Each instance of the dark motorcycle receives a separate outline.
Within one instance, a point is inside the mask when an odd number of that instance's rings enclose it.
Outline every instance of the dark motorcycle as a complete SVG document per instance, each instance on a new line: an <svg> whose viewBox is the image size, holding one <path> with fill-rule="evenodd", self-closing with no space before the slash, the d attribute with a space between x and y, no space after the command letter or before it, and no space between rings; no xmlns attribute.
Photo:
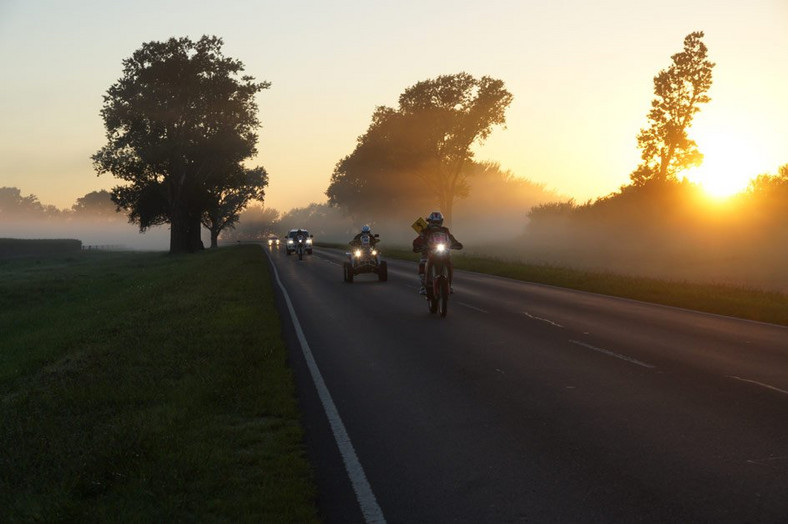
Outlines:
<svg viewBox="0 0 788 524"><path fill-rule="evenodd" d="M450 292L450 251L451 243L448 235L442 232L432 233L428 241L427 261L425 267L425 278L426 298L430 313L438 313L442 317L446 317Z"/></svg>
<svg viewBox="0 0 788 524"><path fill-rule="evenodd" d="M295 251L298 256L298 260L303 260L303 255L307 252L311 252L312 244L311 237L306 237L302 235L298 235L295 240Z"/></svg>

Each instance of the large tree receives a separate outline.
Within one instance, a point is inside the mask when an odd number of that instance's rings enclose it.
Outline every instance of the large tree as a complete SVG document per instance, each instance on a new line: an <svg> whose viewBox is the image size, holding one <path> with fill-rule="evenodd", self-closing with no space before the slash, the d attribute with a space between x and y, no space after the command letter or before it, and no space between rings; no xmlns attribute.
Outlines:
<svg viewBox="0 0 788 524"><path fill-rule="evenodd" d="M712 70L715 64L707 60L707 47L702 41L704 32L693 32L685 37L683 51L673 55L671 66L654 77L654 93L656 97L652 102L648 117L649 127L641 130L637 137L638 145L641 150L642 162L630 177L635 185L642 185L649 181L676 181L678 171L702 163L702 157L695 142L687 136L694 116L700 109L700 105L711 101L707 93L712 83Z"/></svg>
<svg viewBox="0 0 788 524"><path fill-rule="evenodd" d="M222 188L215 188L211 193L212 202L207 210L203 213L202 224L211 232L211 248L217 248L219 234L226 228L232 229L239 219L241 213L251 201L264 201L264 189L267 184L267 173L261 166L253 169L242 169L227 180L231 182Z"/></svg>
<svg viewBox="0 0 788 524"><path fill-rule="evenodd" d="M373 115L370 127L364 135L360 137L353 152L339 161L335 167L327 193L330 204L340 207L357 223L372 222L384 215L394 219L402 219L423 213L423 209L434 204L434 198L425 188L419 175L423 161L415 153L418 136L411 133L402 115L388 107L379 107Z"/></svg>
<svg viewBox="0 0 788 524"><path fill-rule="evenodd" d="M505 124L505 111L514 97L505 89L503 81L485 76L477 79L465 72L422 81L406 89L399 98L399 107L395 109L384 106L377 108L368 132L360 138L354 152L338 163L327 193L331 203L350 207L383 197L396 207L405 195L403 188L412 195L424 196L443 212L450 222L455 198L467 194L466 165L473 157L471 146L486 140L494 126Z"/></svg>
<svg viewBox="0 0 788 524"><path fill-rule="evenodd" d="M138 224L141 231L155 225L170 223L170 253L192 252L202 248L200 237L202 216L216 203L216 190L226 191L233 185L227 178L242 169L242 162L256 154L256 130L259 126L255 94L271 85L266 82L255 82L251 76L242 75L244 68L242 62L223 56L221 38L204 36L196 42L186 38L146 43L129 58L123 61L123 75L106 93L101 113L106 129L107 144L92 157L98 174L110 173L126 183L112 189L112 201L129 212L130 220Z"/></svg>

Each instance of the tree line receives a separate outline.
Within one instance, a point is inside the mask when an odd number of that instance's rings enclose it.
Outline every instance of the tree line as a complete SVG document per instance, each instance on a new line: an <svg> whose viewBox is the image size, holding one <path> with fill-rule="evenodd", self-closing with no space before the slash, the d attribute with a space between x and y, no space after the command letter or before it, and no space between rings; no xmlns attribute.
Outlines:
<svg viewBox="0 0 788 524"><path fill-rule="evenodd" d="M118 214L116 204L112 201L110 193L106 190L92 191L76 199L75 203L69 209L60 209L53 205L46 205L41 203L36 195L23 195L20 189L15 187L0 187L0 221L7 222L76 219L115 221L123 220L122 216Z"/></svg>

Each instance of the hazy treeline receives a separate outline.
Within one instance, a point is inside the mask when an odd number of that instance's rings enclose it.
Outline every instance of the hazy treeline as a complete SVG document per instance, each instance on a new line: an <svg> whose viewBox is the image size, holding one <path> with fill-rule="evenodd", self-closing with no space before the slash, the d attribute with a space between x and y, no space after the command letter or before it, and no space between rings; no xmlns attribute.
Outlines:
<svg viewBox="0 0 788 524"><path fill-rule="evenodd" d="M415 234L410 226L419 217L425 217L437 207L417 197L411 200L405 198L395 204L372 207L354 216L339 206L317 203L301 208L294 208L283 214L260 206L251 206L244 211L234 229L223 231L221 238L224 242L263 239L268 233L283 234L294 228L306 228L320 241L343 243L349 241L364 224L369 224L385 243L391 245L409 245ZM530 208L562 197L539 184L517 177L511 171L504 171L495 163L471 163L467 168L467 180L469 188L465 197L456 201L452 229L463 242L472 244L508 241L523 234L528 222L528 213Z"/></svg>
<svg viewBox="0 0 788 524"><path fill-rule="evenodd" d="M687 181L656 181L639 186L633 185L622 187L618 192L585 204L578 204L571 200L540 205L531 210L529 227L509 255L532 261L681 280L702 281L788 290L788 189L788 163L774 175L762 175L754 179L746 191L724 202L711 200L700 187Z"/></svg>
<svg viewBox="0 0 788 524"><path fill-rule="evenodd" d="M169 231L167 227L152 228L144 234L140 234L137 227L130 223L125 213L117 211L108 191L103 190L90 192L79 198L70 208L60 209L53 205L42 204L36 195L23 195L20 189L13 187L0 187L0 237L28 239L43 238L75 238L81 240L84 246L108 245L143 250L167 250L169 239Z"/></svg>

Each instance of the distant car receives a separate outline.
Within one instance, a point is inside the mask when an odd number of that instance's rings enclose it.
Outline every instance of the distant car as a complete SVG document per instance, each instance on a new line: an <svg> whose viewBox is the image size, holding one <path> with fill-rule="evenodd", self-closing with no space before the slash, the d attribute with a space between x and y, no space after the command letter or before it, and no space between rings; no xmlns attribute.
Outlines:
<svg viewBox="0 0 788 524"><path fill-rule="evenodd" d="M286 239L285 247L286 251L286 254L289 255L295 252L296 247L295 245L298 229L293 229L288 232ZM301 230L305 237L306 241L306 253L311 255L313 251L313 238L306 229L301 229Z"/></svg>
<svg viewBox="0 0 788 524"><path fill-rule="evenodd" d="M270 247L279 247L280 243L280 240L278 236L272 234L268 236L267 241L267 245Z"/></svg>

